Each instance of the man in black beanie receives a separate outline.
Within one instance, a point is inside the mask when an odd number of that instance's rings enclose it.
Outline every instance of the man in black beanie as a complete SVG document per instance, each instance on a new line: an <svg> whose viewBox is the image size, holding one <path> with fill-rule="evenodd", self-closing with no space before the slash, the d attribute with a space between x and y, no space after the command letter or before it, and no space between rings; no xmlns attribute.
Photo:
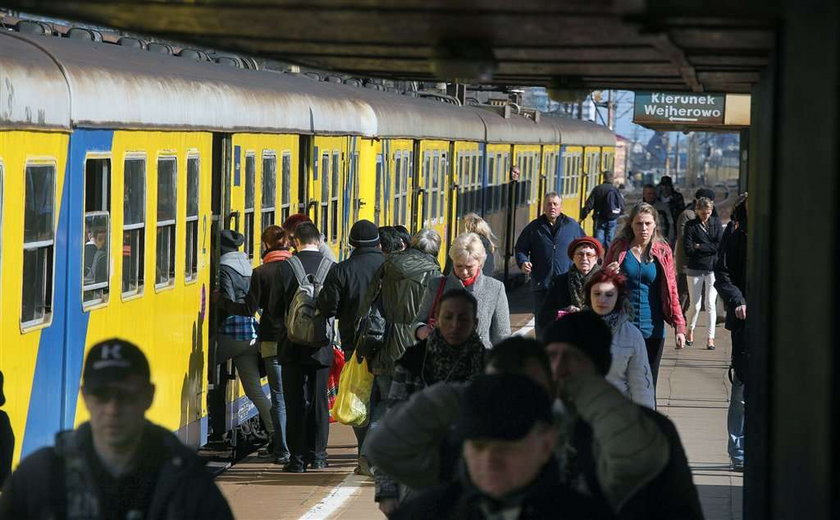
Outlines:
<svg viewBox="0 0 840 520"><path fill-rule="evenodd" d="M360 220L353 225L350 232L349 242L353 250L348 258L334 265L327 276L318 298L318 308L328 317L338 317L341 346L345 353L345 358L349 361L355 350L353 343L356 319L368 288L375 282L374 277L384 260L380 245L380 238L377 226L368 220ZM363 443L367 428L354 428L359 450ZM356 469L357 473L368 473L368 466L363 457L359 456L359 465Z"/></svg>
<svg viewBox="0 0 840 520"><path fill-rule="evenodd" d="M635 404L620 411L608 402L608 391L588 383L606 377L611 365L611 332L606 323L596 313L587 310L567 315L553 323L545 332L544 340L559 397L566 406L564 422L573 435L568 436L567 446L559 448L558 453L565 467L580 467L589 491L596 496L604 496L611 505L619 519L668 519L673 518L702 520L703 514L684 450L675 427L669 419L655 411ZM613 458L609 467L587 468L596 457L598 448L605 449L592 425L610 414L616 431L634 428L636 433L624 436L625 458ZM631 455L651 445L663 434L667 439L668 447L667 460L657 473L640 473L631 480L627 479L628 473L616 479L615 470L634 463ZM657 431L639 427L644 423L656 425Z"/></svg>

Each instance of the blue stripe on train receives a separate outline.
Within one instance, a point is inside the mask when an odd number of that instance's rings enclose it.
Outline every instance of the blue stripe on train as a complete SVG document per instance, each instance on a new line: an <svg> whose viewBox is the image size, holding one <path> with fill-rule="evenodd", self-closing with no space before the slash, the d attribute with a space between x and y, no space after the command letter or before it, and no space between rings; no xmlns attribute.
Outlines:
<svg viewBox="0 0 840 520"><path fill-rule="evenodd" d="M61 205L56 233L53 306L53 320L51 325L41 331L36 367L30 397L26 428L22 446L22 457L41 447L53 444L55 432L73 427L75 417L89 315L82 310L82 279L83 231L85 157L88 152L110 152L113 140L113 130L75 130L70 138L67 166L61 196Z"/></svg>

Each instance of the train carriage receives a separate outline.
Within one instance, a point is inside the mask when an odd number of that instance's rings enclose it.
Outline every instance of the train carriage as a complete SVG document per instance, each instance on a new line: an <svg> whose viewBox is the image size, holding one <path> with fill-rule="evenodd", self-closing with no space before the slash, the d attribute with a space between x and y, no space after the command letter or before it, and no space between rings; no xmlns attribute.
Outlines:
<svg viewBox="0 0 840 520"><path fill-rule="evenodd" d="M475 211L486 218L500 238L497 267L515 273L516 265L509 258L517 232L539 213L545 191L562 190L565 211L576 218L586 191L610 164L613 135L592 124L469 107L322 82L295 75L238 69L102 43L0 32L0 260L0 368L6 376L7 407L17 440L15 460L52 441L54 433L87 419L78 392L84 355L94 342L117 335L141 344L150 359L157 395L149 416L195 446L205 443L208 433L207 391L220 382L214 351L214 309L210 296L216 282L219 231L230 227L246 235L245 252L259 265L261 230L297 212L308 212L339 259L349 254L348 230L357 219L366 218L380 224L435 228L446 242L439 256L442 265L464 214ZM236 383L224 391L224 429L232 430L256 414ZM507 184L511 164L519 165L523 177L514 189Z"/></svg>

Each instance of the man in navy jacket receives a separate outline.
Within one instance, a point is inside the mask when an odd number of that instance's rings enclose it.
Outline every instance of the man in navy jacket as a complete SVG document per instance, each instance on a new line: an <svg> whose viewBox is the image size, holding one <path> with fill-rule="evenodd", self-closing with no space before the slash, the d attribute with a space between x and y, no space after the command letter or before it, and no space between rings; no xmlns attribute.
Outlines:
<svg viewBox="0 0 840 520"><path fill-rule="evenodd" d="M523 273L530 274L535 317L539 317L550 283L554 276L564 273L570 268L571 262L567 253L568 246L575 239L586 235L578 223L561 212L561 198L557 193L552 192L545 195L544 213L527 225L520 235L515 245L516 261ZM548 324L537 318L536 325L537 338L541 336L541 332Z"/></svg>

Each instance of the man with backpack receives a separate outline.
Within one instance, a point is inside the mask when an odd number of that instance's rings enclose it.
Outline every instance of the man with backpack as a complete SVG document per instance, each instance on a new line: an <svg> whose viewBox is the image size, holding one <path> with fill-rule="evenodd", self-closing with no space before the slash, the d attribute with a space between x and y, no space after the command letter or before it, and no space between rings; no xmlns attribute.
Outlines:
<svg viewBox="0 0 840 520"><path fill-rule="evenodd" d="M287 441L291 459L282 469L287 472L302 473L308 468L321 469L326 468L326 451L329 429L327 386L329 372L333 357L332 346L332 320L318 310L317 299L329 271L334 263L318 250L322 235L311 222L303 222L296 227L294 236L295 254L281 264L279 276L282 282L282 290L275 315L286 317L278 334L278 356L284 372L282 383L287 415Z"/></svg>
<svg viewBox="0 0 840 520"><path fill-rule="evenodd" d="M351 360L354 352L354 340L356 319L362 309L363 302L368 288L375 284L381 286L381 276L376 276L384 260L380 244L380 236L377 226L368 220L360 220L353 225L350 231L349 242L353 249L348 259L332 266L318 298L318 307L327 317L337 317L342 350L345 354L345 359ZM360 451L368 426L353 428ZM370 474L368 464L360 454L356 470L356 474Z"/></svg>
<svg viewBox="0 0 840 520"><path fill-rule="evenodd" d="M581 212L581 223L585 220L589 213L593 211L594 227L594 237L607 249L614 238L617 220L623 214L625 203L623 196L613 184L614 175L612 171L604 171L604 183L593 188Z"/></svg>

